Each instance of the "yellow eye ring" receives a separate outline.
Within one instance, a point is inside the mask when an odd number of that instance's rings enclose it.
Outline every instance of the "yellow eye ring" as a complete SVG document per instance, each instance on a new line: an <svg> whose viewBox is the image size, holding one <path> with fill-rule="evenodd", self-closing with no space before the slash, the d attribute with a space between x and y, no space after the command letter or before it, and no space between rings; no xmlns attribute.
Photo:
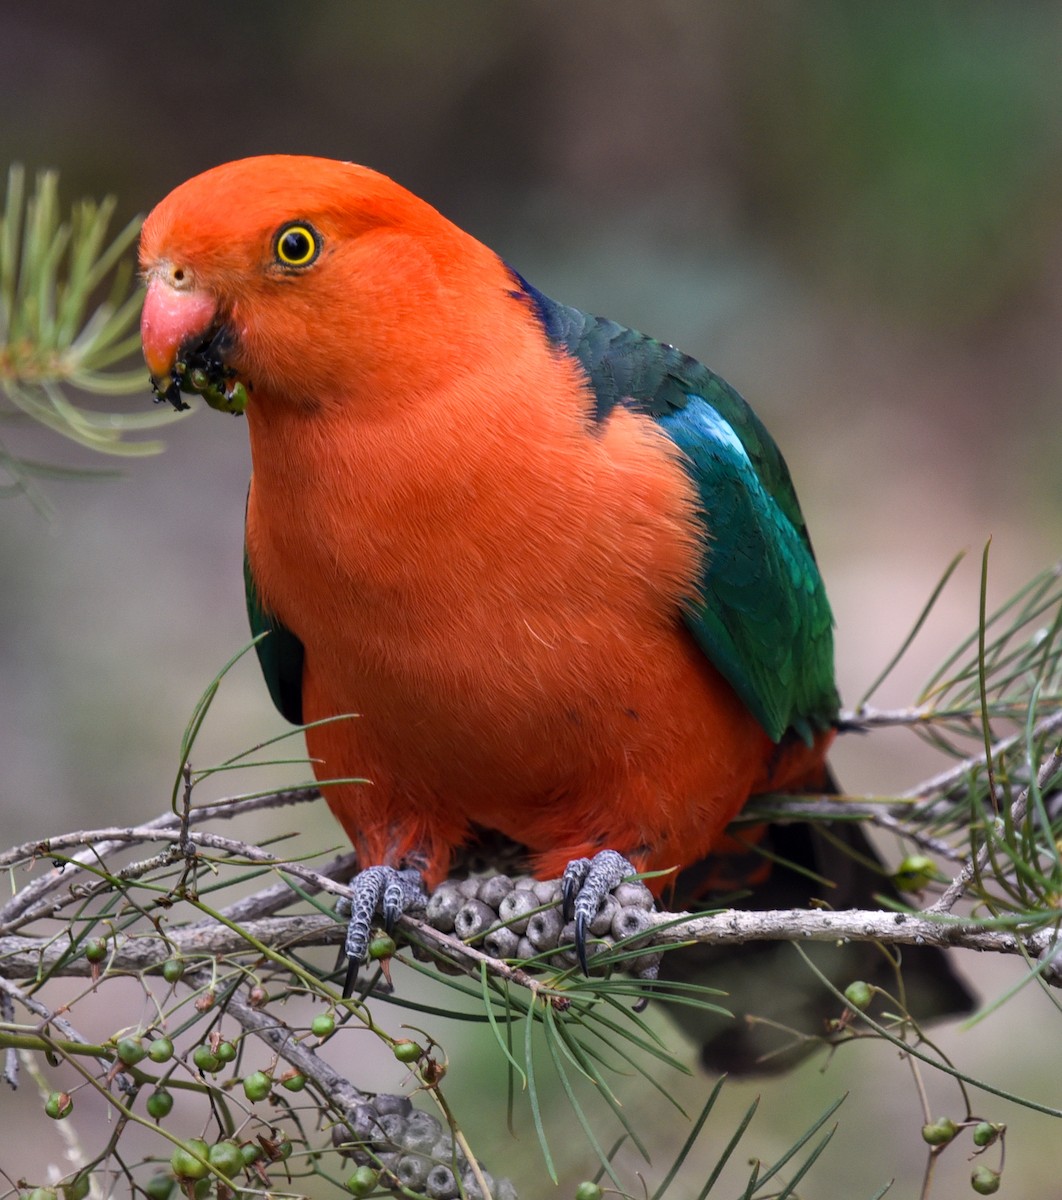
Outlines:
<svg viewBox="0 0 1062 1200"><path fill-rule="evenodd" d="M315 260L320 250L320 238L314 229L306 223L295 223L284 226L277 234L274 245L275 258L280 265L288 267L306 267Z"/></svg>

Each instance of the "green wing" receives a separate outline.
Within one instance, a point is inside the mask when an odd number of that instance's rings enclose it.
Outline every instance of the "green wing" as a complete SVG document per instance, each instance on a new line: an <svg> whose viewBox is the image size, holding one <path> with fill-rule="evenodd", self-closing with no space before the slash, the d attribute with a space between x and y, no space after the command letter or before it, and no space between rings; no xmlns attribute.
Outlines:
<svg viewBox="0 0 1062 1200"><path fill-rule="evenodd" d="M788 469L778 448L750 407L734 389L695 359L638 332L549 300L514 273L516 297L532 304L550 340L582 363L597 399L596 419L603 422L618 403L652 416L681 449L701 499L705 552L699 595L691 598L683 616L696 642L726 678L772 739L778 742L790 728L806 740L835 721L839 705L833 670L832 616Z"/></svg>
<svg viewBox="0 0 1062 1200"><path fill-rule="evenodd" d="M300 639L273 617L261 604L248 555L244 550L244 575L248 615L253 636L268 634L257 643L256 650L269 692L277 708L286 719L296 725L302 725L302 685L304 649Z"/></svg>

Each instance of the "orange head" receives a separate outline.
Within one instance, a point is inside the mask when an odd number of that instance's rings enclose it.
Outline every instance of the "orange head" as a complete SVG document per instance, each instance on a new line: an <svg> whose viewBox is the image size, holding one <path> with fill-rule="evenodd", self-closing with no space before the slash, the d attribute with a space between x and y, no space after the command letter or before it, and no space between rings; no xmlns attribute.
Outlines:
<svg viewBox="0 0 1062 1200"><path fill-rule="evenodd" d="M405 189L370 169L327 159L276 155L235 161L205 172L176 188L148 216L141 235L140 261L148 288L141 321L144 353L158 395L181 405L179 390L198 391L218 407L240 411L243 394L232 385L242 383L254 405L256 392L311 408L346 401L360 391L381 399L393 394L414 363L420 388L448 375L473 352L478 322L474 311L509 283L506 271L495 255Z"/></svg>

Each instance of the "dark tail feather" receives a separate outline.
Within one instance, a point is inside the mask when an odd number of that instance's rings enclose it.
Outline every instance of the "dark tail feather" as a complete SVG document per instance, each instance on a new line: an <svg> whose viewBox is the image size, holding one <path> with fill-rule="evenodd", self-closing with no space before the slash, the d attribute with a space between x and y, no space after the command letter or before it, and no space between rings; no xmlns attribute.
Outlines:
<svg viewBox="0 0 1062 1200"><path fill-rule="evenodd" d="M746 1075L786 1070L822 1046L828 1034L827 1022L840 1016L844 1006L799 959L792 947L782 943L756 942L737 947L698 946L665 954L660 977L712 986L728 993L719 1003L734 1013L734 1019L676 1004L671 1011L681 1026L700 1043L702 1062L711 1071ZM734 855L711 857L681 874L676 885L676 905L689 906L691 889L700 897L697 907L737 907L755 910L805 908L818 898L834 909L881 908L874 896L899 896L859 823L838 821L825 829L809 822L767 825L757 846L776 859L768 876L747 895L736 899L703 892L705 881L734 875ZM918 1022L966 1013L973 1007L974 997L956 973L946 952L934 947L899 947L907 1009ZM801 946L822 973L840 990L859 978L897 995L897 974L888 957L874 943L805 943ZM754 849L748 852L749 866L761 873L765 858ZM816 880L796 868L814 873Z"/></svg>

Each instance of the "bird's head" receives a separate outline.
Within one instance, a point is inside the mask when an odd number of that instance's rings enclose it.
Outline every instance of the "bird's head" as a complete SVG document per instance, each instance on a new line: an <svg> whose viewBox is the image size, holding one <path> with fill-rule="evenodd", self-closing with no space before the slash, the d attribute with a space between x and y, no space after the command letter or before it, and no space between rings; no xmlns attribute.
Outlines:
<svg viewBox="0 0 1062 1200"><path fill-rule="evenodd" d="M148 216L141 234L140 263L147 287L142 317L143 349L157 398L184 408L181 392L197 392L216 408L238 413L261 394L279 402L314 407L340 402L360 393L380 398L399 393L416 363L416 386L425 386L424 372L448 372L458 351L469 352L452 330L478 326L462 308L475 303L485 279L505 278L495 255L386 176L352 164L301 156L266 156L231 162L194 177L171 192Z"/></svg>

